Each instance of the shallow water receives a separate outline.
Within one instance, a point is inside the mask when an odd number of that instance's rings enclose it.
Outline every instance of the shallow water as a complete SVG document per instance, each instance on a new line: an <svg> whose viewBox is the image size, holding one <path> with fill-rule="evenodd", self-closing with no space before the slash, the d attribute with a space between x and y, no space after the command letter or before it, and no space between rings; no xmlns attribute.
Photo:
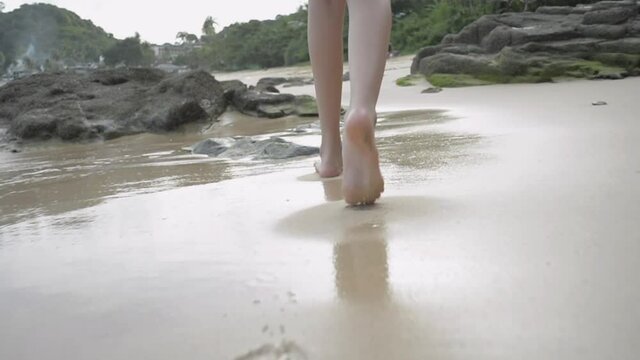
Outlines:
<svg viewBox="0 0 640 360"><path fill-rule="evenodd" d="M340 178L321 181L311 172L313 159L307 158L285 161L235 161L194 156L182 149L206 137L243 135L284 136L295 142L317 145L320 131L314 119L255 120L228 113L219 124L202 134L139 135L99 144L43 144L19 154L3 154L0 191L3 208L0 220L0 263L4 269L19 269L19 276L0 277L0 310L11 325L0 330L0 357L36 358L45 353L55 353L57 358L129 358L131 354L153 354L152 358L169 359L190 354L189 358L306 359L317 350L297 342L305 327L295 319L305 315L316 319L327 311L341 311L331 299L334 292L339 303L371 306L392 321L404 311L396 307L389 279L387 234L400 224L418 220L434 206L427 198L388 196L380 206L351 211L342 206ZM388 184L398 188L441 176L445 170L479 157L475 148L482 142L478 136L451 132L439 127L453 120L441 111L409 111L382 115L377 129ZM366 321L366 310L345 313L347 323ZM288 205L310 201L320 205L288 214ZM230 346L219 343L222 329L235 327ZM78 349L53 333L85 339ZM46 319L33 334L29 324L34 319ZM213 340L204 353L187 350ZM149 341L161 341L170 347L145 348ZM245 198L252 191L260 205L254 208ZM300 287L305 281L320 276L323 280ZM319 296L317 305L306 303L309 298ZM119 342L118 349L107 348L112 340ZM38 350L28 348L27 342L39 343ZM337 349L335 354L350 353L350 348ZM297 278L288 274L294 267L299 269ZM377 327L372 334L388 331ZM339 325L342 332L352 327ZM329 269L326 258L334 260ZM324 225L334 223L329 232ZM24 247L39 247L35 252Z"/></svg>
<svg viewBox="0 0 640 360"><path fill-rule="evenodd" d="M186 148L207 137L250 136L283 136L292 141L316 146L320 132L315 119L291 117L276 120L251 118L235 113L223 115L220 122L203 133L191 132L164 135L148 134L125 137L114 141L86 144L64 144L52 142L34 146L19 154L0 152L0 200L3 205L0 214L0 227L35 217L59 214L96 205L108 199L162 191L187 186L213 183L244 176L248 176L295 167L310 166L311 159L296 159L289 161L232 161L191 154ZM430 126L450 120L440 111L410 111L402 113L383 114L379 128L380 146L384 154L382 161L398 168L393 174L397 177L404 176L402 170L411 166L429 169L441 167L458 155L458 147L478 141L476 136L430 132Z"/></svg>

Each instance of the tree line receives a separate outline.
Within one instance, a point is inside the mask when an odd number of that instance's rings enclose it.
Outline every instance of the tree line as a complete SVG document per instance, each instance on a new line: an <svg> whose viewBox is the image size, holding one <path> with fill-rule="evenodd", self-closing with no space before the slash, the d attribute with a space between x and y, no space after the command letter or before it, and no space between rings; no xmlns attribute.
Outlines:
<svg viewBox="0 0 640 360"><path fill-rule="evenodd" d="M209 31L205 33L205 29L211 29L214 24L209 16L205 22L202 36L180 32L176 38L186 44L199 44L190 52L177 58L175 64L196 68L230 71L234 70L268 68L308 62L309 58L307 39L307 23L308 11L306 6L302 6L295 12L288 15L281 15L271 20L232 24L219 32ZM392 0L393 25L391 45L394 50L402 54L409 54L424 46L439 43L446 34L457 32L463 27L483 15L498 11L500 1L494 0ZM505 0L503 5L512 10L524 10L525 0ZM344 31L345 54L348 46L348 13Z"/></svg>

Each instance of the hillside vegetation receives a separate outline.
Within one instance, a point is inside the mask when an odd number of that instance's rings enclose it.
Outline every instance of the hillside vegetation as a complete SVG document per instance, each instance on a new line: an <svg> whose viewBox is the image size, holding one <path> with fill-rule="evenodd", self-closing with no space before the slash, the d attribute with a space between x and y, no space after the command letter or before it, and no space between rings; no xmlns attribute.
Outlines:
<svg viewBox="0 0 640 360"><path fill-rule="evenodd" d="M251 68L265 68L290 65L309 61L306 31L308 12L306 7L301 7L292 14L279 16L272 20L233 24L216 33L204 34L199 38L203 47L177 59L177 63L195 68L204 68L212 70L237 70ZM447 34L459 31L463 27L479 17L497 10L496 1L482 0L399 0L391 2L394 20L392 36L392 45L394 50L400 53L410 53L426 45L437 43ZM344 37L346 50L347 46L348 15L346 16ZM517 6L518 2L514 1L512 6Z"/></svg>
<svg viewBox="0 0 640 360"><path fill-rule="evenodd" d="M84 20L74 13L49 4L24 5L10 13L0 13L0 70L5 70L14 63L21 61L31 62L33 66L43 66L57 62L62 62L69 64L97 62L104 51L116 43L116 39L105 31L88 20Z"/></svg>

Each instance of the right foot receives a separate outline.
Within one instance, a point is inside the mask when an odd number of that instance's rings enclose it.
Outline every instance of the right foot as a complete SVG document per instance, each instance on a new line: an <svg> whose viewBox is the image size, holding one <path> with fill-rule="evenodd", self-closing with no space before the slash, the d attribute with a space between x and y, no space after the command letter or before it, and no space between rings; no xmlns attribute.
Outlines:
<svg viewBox="0 0 640 360"><path fill-rule="evenodd" d="M343 146L343 162L344 166L343 179L343 191L346 202L350 205L369 205L374 203L384 191L384 181L380 171L378 151L375 142L375 131L374 126L376 119L376 113L358 109L350 112L345 123Z"/></svg>

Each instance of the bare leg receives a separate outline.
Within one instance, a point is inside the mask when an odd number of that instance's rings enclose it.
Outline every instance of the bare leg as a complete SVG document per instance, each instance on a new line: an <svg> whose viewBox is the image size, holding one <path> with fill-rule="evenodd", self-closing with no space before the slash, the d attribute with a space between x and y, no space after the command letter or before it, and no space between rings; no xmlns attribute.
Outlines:
<svg viewBox="0 0 640 360"><path fill-rule="evenodd" d="M340 134L340 121L343 63L343 43L342 38L344 17L346 4L344 0L309 0L309 9L308 34L310 55L315 81L315 85L322 131L321 160L316 166L316 170L320 176L325 178L339 176L342 171L342 150Z"/></svg>
<svg viewBox="0 0 640 360"><path fill-rule="evenodd" d="M386 60L391 27L391 15L390 0L347 0L350 16L349 55L351 82L351 90L350 109L346 119L343 149L344 172L343 177L343 190L346 202L353 205L374 203L384 190L384 182L380 171L378 151L375 142L376 105L378 98Z"/></svg>

